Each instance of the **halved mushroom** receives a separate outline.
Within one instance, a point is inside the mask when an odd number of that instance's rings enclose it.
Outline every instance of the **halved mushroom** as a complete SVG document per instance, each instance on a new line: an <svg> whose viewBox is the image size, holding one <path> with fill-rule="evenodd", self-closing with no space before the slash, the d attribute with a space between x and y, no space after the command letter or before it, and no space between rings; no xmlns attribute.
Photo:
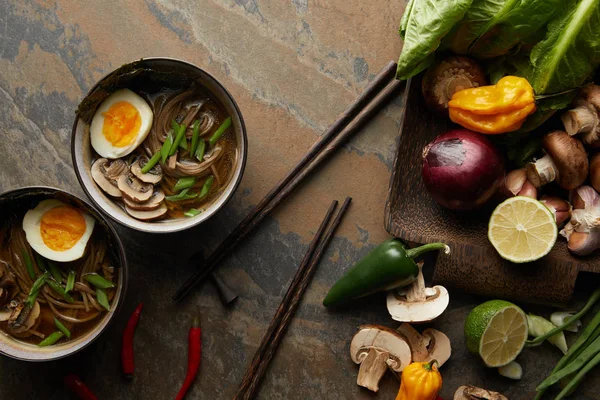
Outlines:
<svg viewBox="0 0 600 400"><path fill-rule="evenodd" d="M357 384L372 391L377 392L379 388L378 383L388 368L396 372L400 372L411 363L412 359L410 347L402 335L395 331L384 326L372 325L362 325L354 336L350 346L350 350L352 361L360 365Z"/></svg>
<svg viewBox="0 0 600 400"><path fill-rule="evenodd" d="M165 197L164 192L160 189L155 189L151 197L147 201L140 203L132 201L126 198L123 199L126 206L133 210L142 211L150 211L155 210L159 208Z"/></svg>
<svg viewBox="0 0 600 400"><path fill-rule="evenodd" d="M442 286L436 286L426 289L422 272L422 263L418 263L419 271L417 278L414 283L410 286L393 290L388 293L387 300L387 307L392 319L402 322L420 323L432 321L444 312L449 303L449 292Z"/></svg>
<svg viewBox="0 0 600 400"><path fill-rule="evenodd" d="M497 392L490 391L469 385L470 386L463 386L459 387L454 396L454 400L509 400L504 396Z"/></svg>
<svg viewBox="0 0 600 400"><path fill-rule="evenodd" d="M145 221L149 221L158 219L165 215L168 210L166 205L164 203L160 203L159 207L153 210L147 211L143 211L135 210L131 208L126 205L125 208L128 214L134 218Z"/></svg>
<svg viewBox="0 0 600 400"><path fill-rule="evenodd" d="M122 175L121 175L117 181L117 185L123 196L128 199L139 203L149 200L152 195L154 191L154 186L151 184L145 183L141 181L131 173L127 173Z"/></svg>
<svg viewBox="0 0 600 400"><path fill-rule="evenodd" d="M405 337L409 344L411 350L413 362L430 362L434 360L438 362L439 368L451 357L451 344L449 339L443 332L433 329L425 329L421 335L409 323L404 323L396 330Z"/></svg>
<svg viewBox="0 0 600 400"><path fill-rule="evenodd" d="M147 172L145 174L142 170L149 160L147 156L142 156L137 159L131 166L130 170L137 178L143 182L147 183L156 184L160 182L163 176L162 167L158 163Z"/></svg>
<svg viewBox="0 0 600 400"><path fill-rule="evenodd" d="M24 302L21 301L11 304L12 312L8 320L8 327L11 333L22 333L32 328L36 323L40 317L41 309L37 301L36 300L32 306Z"/></svg>
<svg viewBox="0 0 600 400"><path fill-rule="evenodd" d="M104 192L113 197L122 197L121 191L118 188L117 181L122 174L126 172L127 166L123 160L119 159L110 161L105 158L100 158L93 163L91 169L91 174L93 179Z"/></svg>

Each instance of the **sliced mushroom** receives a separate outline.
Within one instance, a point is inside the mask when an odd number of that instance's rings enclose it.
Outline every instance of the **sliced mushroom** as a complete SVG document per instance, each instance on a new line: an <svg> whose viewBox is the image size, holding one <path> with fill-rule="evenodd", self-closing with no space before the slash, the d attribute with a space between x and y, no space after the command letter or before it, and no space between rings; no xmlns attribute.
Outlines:
<svg viewBox="0 0 600 400"><path fill-rule="evenodd" d="M100 158L93 163L91 169L91 174L93 179L104 192L113 197L121 197L122 195L117 185L117 181L122 174L126 172L127 166L123 160L119 159L110 161L105 158Z"/></svg>
<svg viewBox="0 0 600 400"><path fill-rule="evenodd" d="M527 177L530 182L538 188L546 184L555 180L564 190L572 190L582 185L588 176L589 170L588 156L580 140L570 136L565 131L554 131L547 134L543 140L543 147L546 152L545 156L527 165Z"/></svg>
<svg viewBox="0 0 600 400"><path fill-rule="evenodd" d="M117 182L118 188L121 192L124 197L130 200L140 203L149 200L152 195L154 190L154 185L142 182L136 177L132 173L127 173L120 176Z"/></svg>
<svg viewBox="0 0 600 400"><path fill-rule="evenodd" d="M128 214L134 218L145 221L149 221L158 219L164 216L168 210L166 206L163 201L158 208L150 211L143 211L135 210L127 206L125 208Z"/></svg>
<svg viewBox="0 0 600 400"><path fill-rule="evenodd" d="M8 307L4 307L0 309L0 322L3 322L8 321L12 313L11 309L8 308Z"/></svg>
<svg viewBox="0 0 600 400"><path fill-rule="evenodd" d="M146 173L142 172L142 170L149 160L147 156L142 156L136 161L132 164L130 170L137 178L143 182L147 183L156 184L160 182L163 176L162 167L158 163L153 167Z"/></svg>
<svg viewBox="0 0 600 400"><path fill-rule="evenodd" d="M411 363L412 359L410 347L402 335L395 331L384 326L372 325L362 325L354 336L350 345L350 350L352 361L360 365L357 384L372 391L377 392L379 388L378 383L388 368L396 372L400 372Z"/></svg>
<svg viewBox="0 0 600 400"><path fill-rule="evenodd" d="M418 263L419 271L416 281L412 285L405 288L400 288L389 292L387 298L387 307L392 319L402 322L420 323L432 321L444 312L449 303L449 295L447 290L442 286L436 286L426 289L422 272L422 263Z"/></svg>
<svg viewBox="0 0 600 400"><path fill-rule="evenodd" d="M497 392L490 391L476 387L472 386L461 386L455 393L454 400L509 400L504 396Z"/></svg>
<svg viewBox="0 0 600 400"><path fill-rule="evenodd" d="M26 302L19 301L11 305L12 313L8 321L8 328L13 333L22 333L32 328L35 324L40 316L41 310L38 302L36 300L33 306L29 306Z"/></svg>
<svg viewBox="0 0 600 400"><path fill-rule="evenodd" d="M404 323L396 330L406 338L411 350L413 362L430 362L434 360L438 362L440 368L451 356L451 344L449 338L443 333L434 329L427 329L421 334L417 331L408 323Z"/></svg>
<svg viewBox="0 0 600 400"><path fill-rule="evenodd" d="M126 206L133 210L140 211L150 211L155 210L159 208L165 197L164 192L160 189L155 189L150 199L144 202L140 203L132 201L126 198L123 199Z"/></svg>

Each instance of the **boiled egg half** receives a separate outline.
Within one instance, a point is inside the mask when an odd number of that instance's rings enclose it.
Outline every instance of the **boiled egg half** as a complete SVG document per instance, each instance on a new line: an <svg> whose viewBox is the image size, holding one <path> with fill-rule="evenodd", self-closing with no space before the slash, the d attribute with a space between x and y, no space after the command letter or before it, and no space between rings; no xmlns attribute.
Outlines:
<svg viewBox="0 0 600 400"><path fill-rule="evenodd" d="M101 104L94 115L90 128L90 134L91 144L95 151L102 157L110 159L120 158L129 154L142 143L150 131L153 121L153 112L145 100L129 89L121 89L108 96Z"/></svg>
<svg viewBox="0 0 600 400"><path fill-rule="evenodd" d="M73 261L82 257L85 251L87 243L94 229L95 219L91 216L75 207L54 199L48 199L40 202L35 208L28 210L23 219L23 227L28 242L37 253L50 260L61 262Z"/></svg>

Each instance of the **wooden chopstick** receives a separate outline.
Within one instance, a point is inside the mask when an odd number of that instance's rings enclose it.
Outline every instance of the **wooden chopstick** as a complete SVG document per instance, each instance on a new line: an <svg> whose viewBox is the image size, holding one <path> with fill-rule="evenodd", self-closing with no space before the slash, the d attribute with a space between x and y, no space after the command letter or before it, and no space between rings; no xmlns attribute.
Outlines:
<svg viewBox="0 0 600 400"><path fill-rule="evenodd" d="M182 286L173 296L173 301L179 301L197 285L203 281L214 267L233 250L235 246L263 220L266 215L285 199L294 188L328 156L368 122L387 102L402 83L394 79L395 63L391 61L376 77L366 89L348 108L312 147L299 163L278 183L215 250L189 279Z"/></svg>
<svg viewBox="0 0 600 400"><path fill-rule="evenodd" d="M337 202L332 203L327 215L310 245L308 250L273 319L254 357L243 378L239 389L233 400L249 400L254 398L263 377L288 327L300 304L303 295L311 281L317 266L351 202L351 198L347 197L324 237L320 240L323 232L329 221Z"/></svg>

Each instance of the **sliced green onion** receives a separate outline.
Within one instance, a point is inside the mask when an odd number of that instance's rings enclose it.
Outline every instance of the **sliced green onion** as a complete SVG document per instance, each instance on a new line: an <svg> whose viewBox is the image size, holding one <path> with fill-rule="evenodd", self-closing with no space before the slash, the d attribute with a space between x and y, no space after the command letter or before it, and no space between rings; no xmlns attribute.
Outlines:
<svg viewBox="0 0 600 400"><path fill-rule="evenodd" d="M50 272L46 271L45 273L36 279L31 288L28 296L25 302L31 306L33 306L34 303L38 295L41 288L45 283L46 279L50 276Z"/></svg>
<svg viewBox="0 0 600 400"><path fill-rule="evenodd" d="M33 281L35 278L35 272L34 268L33 263L29 254L26 250L23 250L22 253L23 258L25 263L28 274Z"/></svg>
<svg viewBox="0 0 600 400"><path fill-rule="evenodd" d="M179 194L165 197L166 200L171 202L175 202L192 199L198 197L198 193L192 193L188 194L189 189L183 189Z"/></svg>
<svg viewBox="0 0 600 400"><path fill-rule="evenodd" d="M204 157L206 148L206 144L204 140L202 138L198 144L198 145L197 149L195 153L196 158L201 162L202 162Z"/></svg>
<svg viewBox="0 0 600 400"><path fill-rule="evenodd" d="M203 186L200 192L200 199L201 199L207 196L214 182L215 178L212 174L211 176L208 177Z"/></svg>
<svg viewBox="0 0 600 400"><path fill-rule="evenodd" d="M168 157L171 150L171 148L173 144L173 136L171 132L169 132L160 150L162 163L165 163Z"/></svg>
<svg viewBox="0 0 600 400"><path fill-rule="evenodd" d="M231 125L232 122L231 117L228 117L219 127L211 137L209 141L210 145L214 146L216 143L222 136L225 132Z"/></svg>
<svg viewBox="0 0 600 400"><path fill-rule="evenodd" d="M67 293L73 290L75 281L75 271L73 270L71 270L68 275L67 280L65 291Z"/></svg>
<svg viewBox="0 0 600 400"><path fill-rule="evenodd" d="M108 311L110 311L110 304L109 304L107 296L103 289L98 288L96 291L96 296L98 303L102 306Z"/></svg>
<svg viewBox="0 0 600 400"><path fill-rule="evenodd" d="M38 344L39 347L44 347L48 346L53 345L58 341L64 336L63 332L59 331L55 331L57 332L52 333Z"/></svg>
<svg viewBox="0 0 600 400"><path fill-rule="evenodd" d="M40 272L48 270L48 268L47 266L44 258L36 252L35 251L33 252L36 263Z"/></svg>
<svg viewBox="0 0 600 400"><path fill-rule="evenodd" d="M52 279L48 278L45 281L52 289L63 297L67 302L71 303L75 302L72 296L66 292L64 288L58 283Z"/></svg>
<svg viewBox="0 0 600 400"><path fill-rule="evenodd" d="M194 217L202 213L202 210L200 210L192 208L184 213L185 216L190 217Z"/></svg>
<svg viewBox="0 0 600 400"><path fill-rule="evenodd" d="M161 151L157 151L141 170L142 173L148 173L158 162L161 158Z"/></svg>
<svg viewBox="0 0 600 400"><path fill-rule="evenodd" d="M196 177L184 177L179 179L176 183L173 188L173 191L177 191L190 188L194 185L196 181Z"/></svg>
<svg viewBox="0 0 600 400"><path fill-rule="evenodd" d="M63 336L65 336L70 339L71 337L71 333L68 328L64 325L55 317L54 318L54 323L57 329L65 335Z"/></svg>
<svg viewBox="0 0 600 400"><path fill-rule="evenodd" d="M198 145L199 133L200 120L195 120L192 126L193 133L192 136L191 141L190 152L189 150L191 156L194 156Z"/></svg>
<svg viewBox="0 0 600 400"><path fill-rule="evenodd" d="M63 277L59 268L55 263L49 260L48 259L47 265L48 263L49 270L52 275L56 281L60 283L63 281Z"/></svg>
<svg viewBox="0 0 600 400"><path fill-rule="evenodd" d="M187 140L185 133L185 129L184 131L184 134L178 145L179 145L179 148L186 150L188 149Z"/></svg>
<svg viewBox="0 0 600 400"><path fill-rule="evenodd" d="M106 279L100 275L96 273L90 273L84 275L83 278L97 288L102 289L106 289L113 288L115 287L114 283Z"/></svg>
<svg viewBox="0 0 600 400"><path fill-rule="evenodd" d="M170 156L174 155L176 153L180 143L184 137L185 136L186 126L184 125L179 125L175 122L173 123L178 125L177 126L175 130L174 129L175 138L172 146L170 150L169 155Z"/></svg>

